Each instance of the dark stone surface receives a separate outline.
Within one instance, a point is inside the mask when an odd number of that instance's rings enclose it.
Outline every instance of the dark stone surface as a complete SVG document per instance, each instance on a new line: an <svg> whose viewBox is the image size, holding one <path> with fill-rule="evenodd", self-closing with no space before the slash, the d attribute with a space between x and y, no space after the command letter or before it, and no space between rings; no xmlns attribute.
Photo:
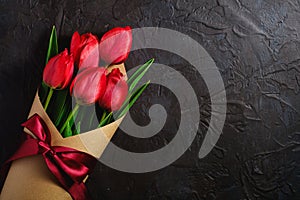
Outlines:
<svg viewBox="0 0 300 200"><path fill-rule="evenodd" d="M300 88L300 0L242 0L140 1L136 0L96 1L71 0L67 1L42 0L18 1L0 0L0 92L1 162L8 158L19 144L21 128L19 124L25 120L31 105L35 91L40 82L50 30L53 24L57 25L61 48L68 43L73 32L77 29L80 33L91 32L99 35L116 26L130 25L134 28L139 27L155 26L169 28L186 34L199 42L209 53L215 61L222 75L225 84L228 101L228 111L225 127L217 145L208 156L200 160L197 156L210 119L209 95L200 75L194 74L190 65L183 60L167 52L149 50L131 53L126 66L140 64L150 57L155 57L157 62L166 64L181 72L191 83L201 103L201 120L198 134L193 144L183 156L170 166L155 172L140 174L132 174L119 172L99 163L87 184L95 199L300 199L300 162L299 158L300 142L299 92ZM161 103L169 112L176 113L169 117L164 129L159 134L160 136L143 141L126 136L119 130L113 141L120 146L137 152L159 148L175 134L177 129L176 121L180 116L176 99L168 89L153 84L133 109L134 118L138 124L147 124L149 119L147 115L148 109L153 103Z"/></svg>

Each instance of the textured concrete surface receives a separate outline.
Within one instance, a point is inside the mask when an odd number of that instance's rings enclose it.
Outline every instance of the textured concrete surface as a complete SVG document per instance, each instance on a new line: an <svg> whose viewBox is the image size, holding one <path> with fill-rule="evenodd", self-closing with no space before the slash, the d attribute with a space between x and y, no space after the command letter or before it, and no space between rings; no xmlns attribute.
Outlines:
<svg viewBox="0 0 300 200"><path fill-rule="evenodd" d="M138 27L153 26L169 28L186 34L199 42L209 53L215 61L225 83L228 102L228 113L223 133L213 151L203 160L198 159L198 153L210 119L210 100L207 89L200 75L185 60L168 52L151 49L133 52L126 63L128 67L143 63L147 59L153 57L159 62L170 66L179 71L189 80L197 94L200 103L201 120L199 131L193 144L183 156L171 165L159 171L143 174L132 174L119 172L99 163L87 184L95 199L300 199L300 161L299 157L300 143L300 95L300 0L228 0L140 1L136 0L96 1L71 0L67 1L40 0L20 1L0 0L0 116L1 138L0 143L1 163L11 155L19 143L21 128L19 124L25 120L41 77L50 30L53 24L57 25L61 47L66 47L73 32L77 29L80 33L91 32L100 36L106 31L116 26L130 25L134 28ZM148 108L155 103L162 104L169 113L166 124L159 134L148 139L137 139L124 134L120 130L112 141L123 148L137 152L146 152L160 148L171 140L176 132L180 118L178 103L171 90L152 84L132 110L133 116L137 123L143 125L149 123Z"/></svg>

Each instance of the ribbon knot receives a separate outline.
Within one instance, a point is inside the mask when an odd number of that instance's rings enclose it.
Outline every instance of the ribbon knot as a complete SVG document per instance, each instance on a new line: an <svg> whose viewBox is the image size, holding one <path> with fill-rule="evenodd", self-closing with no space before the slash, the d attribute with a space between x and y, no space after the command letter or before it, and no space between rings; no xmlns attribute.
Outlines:
<svg viewBox="0 0 300 200"><path fill-rule="evenodd" d="M55 154L55 153L51 147L51 146L46 143L42 141L39 141L38 144L40 148L40 152L45 152L46 153L50 152L50 154Z"/></svg>
<svg viewBox="0 0 300 200"><path fill-rule="evenodd" d="M22 144L15 154L5 163L9 164L13 161L21 158L30 156L35 155L42 154L43 157L48 168L57 179L63 188L68 191L74 200L84 200L91 199L85 186L83 182L85 178L91 171L95 165L97 161L97 159L90 155L86 153L68 147L56 146L51 146L51 135L48 128L46 124L43 120L38 114L35 114L24 123L21 125L31 131L35 138L27 134L27 138Z"/></svg>

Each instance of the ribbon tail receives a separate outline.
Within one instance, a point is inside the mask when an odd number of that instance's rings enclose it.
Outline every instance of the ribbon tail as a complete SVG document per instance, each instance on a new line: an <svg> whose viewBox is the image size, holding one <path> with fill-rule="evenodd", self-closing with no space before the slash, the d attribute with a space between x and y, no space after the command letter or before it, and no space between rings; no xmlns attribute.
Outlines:
<svg viewBox="0 0 300 200"><path fill-rule="evenodd" d="M92 199L85 185L81 180L81 182L77 182L72 179L66 172L58 163L58 158L55 156L53 157L48 154L43 154L43 156L48 168L51 172L57 179L58 181L65 190L68 191L74 200L88 200Z"/></svg>
<svg viewBox="0 0 300 200"><path fill-rule="evenodd" d="M39 154L39 150L38 141L35 139L31 138L24 141L19 148L10 159L5 162L8 163L9 163L15 160L26 157Z"/></svg>
<svg viewBox="0 0 300 200"><path fill-rule="evenodd" d="M43 154L44 160L50 172L55 176L57 180L61 185L63 188L67 190L72 184L73 183L72 179L68 176L66 172L62 170L60 166L56 164L56 163L55 159L47 154Z"/></svg>

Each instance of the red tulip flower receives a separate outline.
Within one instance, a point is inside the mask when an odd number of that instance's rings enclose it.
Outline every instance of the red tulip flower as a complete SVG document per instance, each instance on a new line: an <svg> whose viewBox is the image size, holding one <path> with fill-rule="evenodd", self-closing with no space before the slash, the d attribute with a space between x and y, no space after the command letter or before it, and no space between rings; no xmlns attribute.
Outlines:
<svg viewBox="0 0 300 200"><path fill-rule="evenodd" d="M110 111L114 111L119 110L126 98L128 91L128 86L125 80L123 75L118 68L117 68L110 71L112 72L107 75L107 83L106 90L102 98L99 99L99 106Z"/></svg>
<svg viewBox="0 0 300 200"><path fill-rule="evenodd" d="M72 37L71 41L70 50L73 55L74 55L75 65L79 68L77 69L81 69L89 67L98 67L99 61L99 53L98 38L94 35L90 33L87 33L80 36L78 32L75 32Z"/></svg>
<svg viewBox="0 0 300 200"><path fill-rule="evenodd" d="M132 42L132 32L130 27L126 26L125 28L118 27L112 29L106 33L105 33L101 39L99 46L100 59L110 65L111 64L116 64L124 62L127 58L129 54L131 48Z"/></svg>
<svg viewBox="0 0 300 200"><path fill-rule="evenodd" d="M78 74L73 81L70 88L71 96L72 94L75 98L78 104L83 105L89 105L94 103L99 100L98 99L102 97L106 89L106 74L105 76L106 71L105 68L101 67L91 67L93 68L89 68L85 69Z"/></svg>
<svg viewBox="0 0 300 200"><path fill-rule="evenodd" d="M47 63L43 72L43 80L46 84L47 85L53 89L62 89L66 88L69 84L72 78L74 69L74 65L73 56L68 54L68 50L66 48L64 51L49 60L49 62Z"/></svg>

